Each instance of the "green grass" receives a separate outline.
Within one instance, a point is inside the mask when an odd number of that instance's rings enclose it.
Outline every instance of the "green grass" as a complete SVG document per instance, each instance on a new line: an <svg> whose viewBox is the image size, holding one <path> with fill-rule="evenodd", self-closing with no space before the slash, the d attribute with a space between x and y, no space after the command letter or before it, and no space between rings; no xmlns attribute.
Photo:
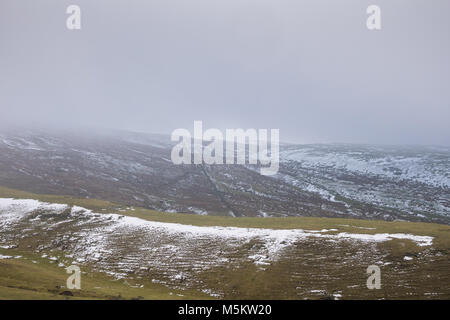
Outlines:
<svg viewBox="0 0 450 320"><path fill-rule="evenodd" d="M55 263L50 263L48 259L44 259L37 255L26 252L8 249L9 250L0 249L0 254L12 256L21 255L20 259L13 258L0 260L0 299L115 299L156 299L160 300L167 299L207 299L208 296L193 290L181 290L171 289L156 283L152 283L150 279L139 281L139 285L143 284L143 287L133 288L135 284L132 280L117 280L104 274L88 270L86 266L82 266L81 285L81 290L65 288L67 278L71 275L66 273L65 268L58 267ZM74 296L61 295L65 291L70 291Z"/></svg>
<svg viewBox="0 0 450 320"><path fill-rule="evenodd" d="M69 196L59 195L52 195L36 194L28 192L4 187L0 186L0 197L5 198L28 199L34 199L46 202L81 206L93 210L100 212L104 209L109 211L113 211L120 207L120 205L107 201L95 199L83 198L74 198Z"/></svg>

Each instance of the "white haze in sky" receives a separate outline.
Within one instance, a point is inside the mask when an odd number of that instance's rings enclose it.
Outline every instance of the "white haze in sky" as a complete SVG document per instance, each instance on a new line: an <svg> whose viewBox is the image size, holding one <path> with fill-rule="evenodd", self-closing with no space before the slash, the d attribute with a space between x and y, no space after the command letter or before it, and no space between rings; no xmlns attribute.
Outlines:
<svg viewBox="0 0 450 320"><path fill-rule="evenodd" d="M202 120L205 127L226 128L280 128L280 140L291 142L346 142L365 143L450 144L450 1L446 0L210 0L60 0L0 0L0 124L93 126L169 134L176 128L192 129L194 120ZM71 31L66 28L66 8L72 4L80 5L82 14L81 31ZM381 7L382 28L379 32L366 29L366 9L371 3Z"/></svg>

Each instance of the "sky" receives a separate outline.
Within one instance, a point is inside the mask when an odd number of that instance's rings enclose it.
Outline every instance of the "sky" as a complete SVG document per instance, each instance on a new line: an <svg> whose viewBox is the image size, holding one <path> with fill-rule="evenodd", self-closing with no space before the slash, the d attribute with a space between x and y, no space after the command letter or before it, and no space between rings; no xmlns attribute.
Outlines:
<svg viewBox="0 0 450 320"><path fill-rule="evenodd" d="M345 142L349 143L450 145L450 1L445 0L363 0L97 0L0 0L0 125L87 126L169 134L178 127L193 130L193 120L202 120L204 128L233 128L280 129L280 139L286 142L309 143ZM66 26L66 7L76 3L81 9L81 30L68 30ZM381 8L381 30L369 31L366 26L367 7L373 3Z"/></svg>

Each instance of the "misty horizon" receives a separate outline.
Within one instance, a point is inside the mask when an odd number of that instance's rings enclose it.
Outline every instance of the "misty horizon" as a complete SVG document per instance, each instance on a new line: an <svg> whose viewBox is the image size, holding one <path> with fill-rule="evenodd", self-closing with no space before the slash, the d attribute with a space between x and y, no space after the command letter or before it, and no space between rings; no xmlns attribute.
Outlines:
<svg viewBox="0 0 450 320"><path fill-rule="evenodd" d="M180 1L154 1L150 3L115 1L99 1L94 4L84 0L76 1L82 11L82 29L75 31L66 30L66 8L71 2L62 0L56 5L49 1L6 1L0 3L0 104L2 125L51 128L107 128L137 132L170 135L177 127L192 130L194 120L202 120L207 128L230 129L280 129L280 141L287 143L336 143L402 145L450 145L450 89L450 40L441 30L450 30L450 22L446 17L450 3L438 0L432 7L425 1L392 3L385 0L376 1L382 11L383 30L369 32L365 25L368 1L345 0L341 2L327 1L231 1L216 3L200 0L184 3Z"/></svg>
<svg viewBox="0 0 450 320"><path fill-rule="evenodd" d="M138 131L130 129L107 127L88 125L54 125L42 124L38 125L34 124L30 125L8 124L3 123L0 132L0 137L2 134L21 133L53 134L56 137L68 134L74 137L83 137L88 136L95 138L112 135L120 138L121 135L133 134L138 135L143 135L154 138L159 136L170 141L171 133L153 132ZM282 140L280 135L280 145L341 145L393 147L412 147L410 148L435 147L450 148L450 145L443 144L397 143L369 143L357 142L335 141L299 142ZM176 129L186 129L190 131L194 130L192 125L191 127L181 128ZM226 128L223 132L227 129L255 129L253 128ZM205 127L204 131L210 129ZM177 143L172 141L173 145ZM218 139L222 140L226 141L226 139Z"/></svg>

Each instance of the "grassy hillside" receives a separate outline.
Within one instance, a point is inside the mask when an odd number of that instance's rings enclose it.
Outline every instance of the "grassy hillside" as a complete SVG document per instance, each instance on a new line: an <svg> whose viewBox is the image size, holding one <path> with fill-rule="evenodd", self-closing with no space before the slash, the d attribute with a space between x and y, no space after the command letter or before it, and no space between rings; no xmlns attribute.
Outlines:
<svg viewBox="0 0 450 320"><path fill-rule="evenodd" d="M92 271L83 267L81 290L70 290L65 288L68 275L65 269L58 267L56 263L52 263L38 255L20 250L10 250L0 249L0 254L12 256L14 258L0 259L0 299L108 299L112 300L123 299L187 299L207 299L208 296L193 290L182 290L170 289L162 285L148 281L140 282L138 286L131 280L117 280L104 274Z"/></svg>
<svg viewBox="0 0 450 320"><path fill-rule="evenodd" d="M325 229L337 229L327 234L342 232L362 234L389 233L403 233L434 237L432 247L421 247L411 240L399 239L368 245L349 242L333 243L315 239L307 240L288 249L282 259L273 262L262 269L246 258L251 250L261 244L250 242L234 251L222 255L240 263L218 266L196 272L193 279L204 287L186 286L184 282L173 286L165 286L149 281L161 275L157 272L150 277L137 280L117 280L83 265L83 290L72 292L73 296L62 295L67 275L64 269L26 248L32 244L25 241L20 247L13 249L0 249L0 254L22 258L0 259L0 298L23 299L73 299L173 299L177 298L192 299L210 297L202 292L205 286L213 292L222 291L224 298L282 298L286 299L305 298L318 299L317 291L323 291L318 298L340 296L351 299L366 298L450 298L450 292L446 285L450 279L448 257L450 250L450 226L436 224L404 222L390 222L370 220L299 217L273 218L239 218L158 212L141 208L132 208L105 201L93 199L77 199L67 196L41 195L0 187L0 198L34 199L47 202L82 206L99 213L116 213L153 221L186 224L200 226L228 226L248 228L292 229L318 230ZM365 268L372 263L383 263L383 290L375 291L365 289ZM405 261L405 256L413 257L413 261ZM214 249L199 247L206 252Z"/></svg>

